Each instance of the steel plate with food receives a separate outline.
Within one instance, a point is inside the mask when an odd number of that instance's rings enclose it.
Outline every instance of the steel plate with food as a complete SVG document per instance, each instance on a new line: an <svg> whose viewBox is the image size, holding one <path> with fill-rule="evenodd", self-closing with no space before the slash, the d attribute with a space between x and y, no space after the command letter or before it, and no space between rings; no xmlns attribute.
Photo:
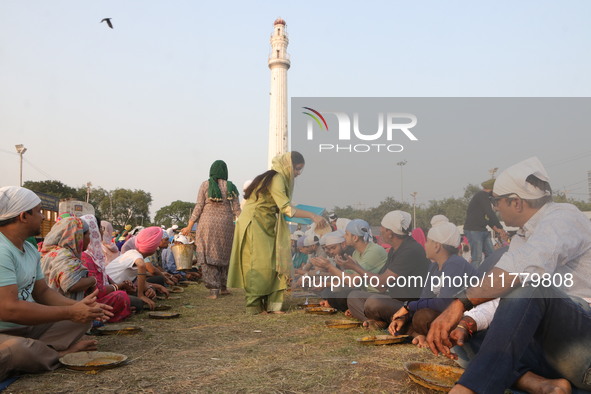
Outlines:
<svg viewBox="0 0 591 394"><path fill-rule="evenodd" d="M154 319L169 319L176 318L180 317L180 313L170 312L149 312L147 317Z"/></svg>
<svg viewBox="0 0 591 394"><path fill-rule="evenodd" d="M357 342L364 345L387 345L401 343L405 342L409 339L409 335L400 335L396 336L388 335L378 335L374 336L367 336L360 338L356 339Z"/></svg>
<svg viewBox="0 0 591 394"><path fill-rule="evenodd" d="M408 362L404 364L404 368L413 381L427 388L439 391L447 392L452 388L462 375L464 371L464 369L454 366L420 362Z"/></svg>
<svg viewBox="0 0 591 394"><path fill-rule="evenodd" d="M99 370L111 368L121 365L127 360L127 356L117 353L93 351L86 352L82 352L70 353L65 355L58 360L69 369L86 371L93 370Z"/></svg>
<svg viewBox="0 0 591 394"><path fill-rule="evenodd" d="M129 324L107 324L104 326L96 328L96 332L97 332L103 335L125 335L134 334L141 331L141 327L135 325Z"/></svg>
<svg viewBox="0 0 591 394"><path fill-rule="evenodd" d="M307 307L309 308L305 308L305 312L308 313L313 314L324 315L333 314L337 312L337 309L328 307Z"/></svg>
<svg viewBox="0 0 591 394"><path fill-rule="evenodd" d="M331 328L344 329L348 329L360 327L362 324L362 322L351 320L326 320L325 323L326 327Z"/></svg>

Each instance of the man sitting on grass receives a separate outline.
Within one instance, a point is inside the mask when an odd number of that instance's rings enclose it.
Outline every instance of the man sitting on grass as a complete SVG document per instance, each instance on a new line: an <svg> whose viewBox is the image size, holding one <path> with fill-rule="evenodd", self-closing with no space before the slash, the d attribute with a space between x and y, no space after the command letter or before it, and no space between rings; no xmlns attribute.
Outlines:
<svg viewBox="0 0 591 394"><path fill-rule="evenodd" d="M13 374L38 372L52 370L59 366L59 358L68 353L97 349L97 340L79 340L89 328L92 320L106 321L112 316L111 307L96 302L97 290L78 302L65 297L49 287L45 281L40 264L40 256L35 247L24 241L27 237L40 235L43 216L41 209L41 202L35 193L25 188L10 186L0 188L0 381Z"/></svg>

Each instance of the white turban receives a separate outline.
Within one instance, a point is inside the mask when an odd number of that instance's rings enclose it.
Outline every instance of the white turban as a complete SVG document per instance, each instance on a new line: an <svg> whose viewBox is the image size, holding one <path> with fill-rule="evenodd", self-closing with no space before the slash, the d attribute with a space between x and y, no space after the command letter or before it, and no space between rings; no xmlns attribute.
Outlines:
<svg viewBox="0 0 591 394"><path fill-rule="evenodd" d="M430 222L431 226L435 226L436 224L441 223L449 222L449 220L446 216L442 215L434 215Z"/></svg>
<svg viewBox="0 0 591 394"><path fill-rule="evenodd" d="M344 233L348 224L351 220L347 218L338 218L335 223L337 230L340 230Z"/></svg>
<svg viewBox="0 0 591 394"><path fill-rule="evenodd" d="M408 235L412 217L409 213L399 210L395 210L397 211L392 211L386 214L381 221L381 225L399 235Z"/></svg>
<svg viewBox="0 0 591 394"><path fill-rule="evenodd" d="M493 191L496 195L500 196L512 194L516 194L523 199L537 199L551 194L548 192L540 189L525 181L527 177L533 175L543 181L549 182L548 174L542 164L537 157L531 157L504 170L495 181Z"/></svg>
<svg viewBox="0 0 591 394"><path fill-rule="evenodd" d="M345 239L343 235L340 231L335 231L324 235L320 240L320 245L330 245L339 244L345 242Z"/></svg>
<svg viewBox="0 0 591 394"><path fill-rule="evenodd" d="M460 245L461 239L460 233L456 225L452 223L448 222L439 222L430 229L427 235L427 238L439 243L447 245L454 247L458 247Z"/></svg>
<svg viewBox="0 0 591 394"><path fill-rule="evenodd" d="M40 198L35 193L28 189L15 186L8 186L0 188L0 220L7 220L16 217L21 213L29 210L35 207L41 203Z"/></svg>
<svg viewBox="0 0 591 394"><path fill-rule="evenodd" d="M301 230L297 230L292 234L291 235L291 240L295 240L296 241L301 237L305 235L304 232L300 231Z"/></svg>
<svg viewBox="0 0 591 394"><path fill-rule="evenodd" d="M245 191L249 187L253 180L249 180L251 179L247 180L243 183L243 185L242 190Z"/></svg>
<svg viewBox="0 0 591 394"><path fill-rule="evenodd" d="M311 246L317 244L318 244L318 237L314 235L307 235L306 237L305 235L303 242L303 246Z"/></svg>

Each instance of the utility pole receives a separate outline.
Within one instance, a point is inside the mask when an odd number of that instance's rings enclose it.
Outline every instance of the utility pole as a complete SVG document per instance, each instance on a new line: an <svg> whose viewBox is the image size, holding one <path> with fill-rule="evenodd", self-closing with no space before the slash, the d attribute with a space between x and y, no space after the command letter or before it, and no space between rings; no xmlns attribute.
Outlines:
<svg viewBox="0 0 591 394"><path fill-rule="evenodd" d="M401 202L404 203L403 183L403 166L407 164L407 160L404 160L399 162L398 161L397 165L400 166L401 172Z"/></svg>
<svg viewBox="0 0 591 394"><path fill-rule="evenodd" d="M92 185L90 181L86 183L87 189L87 193L86 202L89 203L90 193L91 187Z"/></svg>
<svg viewBox="0 0 591 394"><path fill-rule="evenodd" d="M22 188L23 183L22 170L23 154L28 150L22 144L18 144L16 145L15 146L16 150L20 157L20 172L19 170L20 178L20 182L19 184Z"/></svg>
<svg viewBox="0 0 591 394"><path fill-rule="evenodd" d="M495 179L495 175L498 170L498 168L493 168L488 170L490 175L492 179Z"/></svg>
<svg viewBox="0 0 591 394"><path fill-rule="evenodd" d="M416 197L418 193L417 192L410 193L410 194L413 198L413 230L416 229Z"/></svg>

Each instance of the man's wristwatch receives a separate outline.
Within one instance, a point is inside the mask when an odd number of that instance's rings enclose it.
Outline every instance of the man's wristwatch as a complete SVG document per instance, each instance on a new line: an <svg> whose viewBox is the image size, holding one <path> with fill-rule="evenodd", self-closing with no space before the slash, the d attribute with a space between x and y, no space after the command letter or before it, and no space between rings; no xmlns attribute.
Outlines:
<svg viewBox="0 0 591 394"><path fill-rule="evenodd" d="M469 300L466 294L466 289L462 289L462 290L455 294L454 298L460 301L464 307L465 311L468 311L474 308L474 304Z"/></svg>
<svg viewBox="0 0 591 394"><path fill-rule="evenodd" d="M406 309L407 312L410 312L409 307L408 308L409 301L405 301L403 304L403 308Z"/></svg>

